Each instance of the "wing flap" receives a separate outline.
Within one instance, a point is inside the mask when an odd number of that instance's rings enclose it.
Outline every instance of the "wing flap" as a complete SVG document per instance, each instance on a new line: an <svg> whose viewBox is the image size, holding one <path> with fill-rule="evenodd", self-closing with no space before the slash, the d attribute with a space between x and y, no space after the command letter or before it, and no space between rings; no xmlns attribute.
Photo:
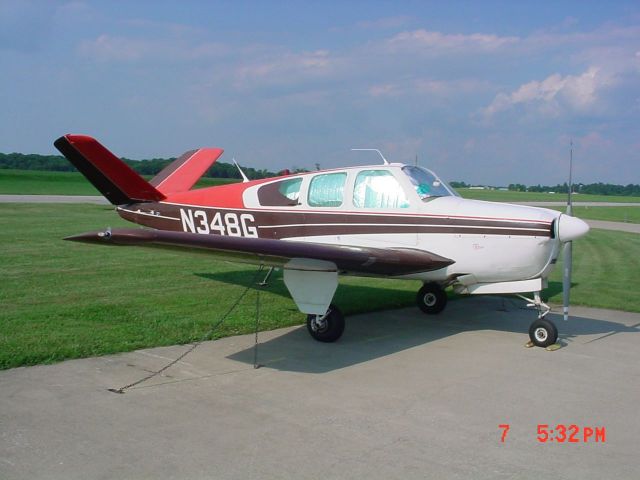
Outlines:
<svg viewBox="0 0 640 480"><path fill-rule="evenodd" d="M117 229L101 232L90 232L68 237L66 240L97 244L142 246L175 249L195 249L202 252L216 254L239 261L276 266L283 266L292 258L305 258L333 262L339 271L376 275L395 276L435 270L451 265L454 261L430 252L416 249L394 248L387 249L324 244L257 238L236 237L143 229Z"/></svg>

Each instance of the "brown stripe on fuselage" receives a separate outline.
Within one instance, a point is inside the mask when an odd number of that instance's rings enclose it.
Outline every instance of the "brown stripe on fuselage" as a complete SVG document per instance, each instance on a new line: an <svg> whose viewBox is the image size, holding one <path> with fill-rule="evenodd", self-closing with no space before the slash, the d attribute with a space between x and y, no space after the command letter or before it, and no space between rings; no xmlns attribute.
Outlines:
<svg viewBox="0 0 640 480"><path fill-rule="evenodd" d="M339 212L331 213L324 212L279 210L245 209L240 210L178 205L160 202L152 202L119 207L118 212L123 219L156 229L174 231L190 231L183 226L181 210L192 216L195 212L203 212L206 218L207 226L214 221L214 216L219 212L223 218L228 214L236 215L249 214L255 221L250 223L256 227L259 238L283 239L297 237L329 235L370 234L399 234L439 233L488 235L551 237L552 229L550 223L518 220L460 217L440 217L423 215Z"/></svg>

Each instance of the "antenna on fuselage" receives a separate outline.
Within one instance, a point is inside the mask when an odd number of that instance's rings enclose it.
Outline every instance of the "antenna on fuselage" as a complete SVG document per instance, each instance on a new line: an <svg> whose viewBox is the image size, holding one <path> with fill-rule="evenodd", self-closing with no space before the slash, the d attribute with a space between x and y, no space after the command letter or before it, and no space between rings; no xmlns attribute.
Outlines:
<svg viewBox="0 0 640 480"><path fill-rule="evenodd" d="M249 182L249 180L234 157L233 160L233 162L236 167L241 175L243 179L243 183Z"/></svg>
<svg viewBox="0 0 640 480"><path fill-rule="evenodd" d="M382 153L381 154L380 150L371 148L352 148L351 151L373 151L378 153L382 159L384 163L384 165L389 165L389 163Z"/></svg>

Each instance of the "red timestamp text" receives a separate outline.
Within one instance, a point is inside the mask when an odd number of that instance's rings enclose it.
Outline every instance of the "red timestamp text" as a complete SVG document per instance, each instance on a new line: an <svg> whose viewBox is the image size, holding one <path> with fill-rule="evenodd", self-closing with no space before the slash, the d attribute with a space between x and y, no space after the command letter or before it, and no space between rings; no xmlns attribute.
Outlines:
<svg viewBox="0 0 640 480"><path fill-rule="evenodd" d="M536 440L540 443L606 443L606 427L602 426L580 426L576 424L569 424L571 425L561 424L552 425L546 424L537 424L537 435ZM505 443L510 429L510 424L501 424L497 426L501 429L501 443Z"/></svg>
<svg viewBox="0 0 640 480"><path fill-rule="evenodd" d="M537 424L537 441L540 443L606 443L606 428L603 426L594 427L590 426L581 426L574 424L569 425L561 424L552 425L544 424Z"/></svg>

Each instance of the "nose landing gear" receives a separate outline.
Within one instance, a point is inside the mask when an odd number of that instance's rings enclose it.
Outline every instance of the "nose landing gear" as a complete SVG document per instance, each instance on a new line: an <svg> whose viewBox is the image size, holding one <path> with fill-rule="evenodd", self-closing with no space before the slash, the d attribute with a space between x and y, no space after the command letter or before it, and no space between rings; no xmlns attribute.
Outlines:
<svg viewBox="0 0 640 480"><path fill-rule="evenodd" d="M538 311L538 318L530 325L529 332L530 342L526 346L536 346L543 347L548 349L557 342L558 334L557 328L553 322L545 318L551 309L548 305L541 300L539 292L535 292L533 300L521 295L517 295L528 302L527 307L535 307Z"/></svg>

